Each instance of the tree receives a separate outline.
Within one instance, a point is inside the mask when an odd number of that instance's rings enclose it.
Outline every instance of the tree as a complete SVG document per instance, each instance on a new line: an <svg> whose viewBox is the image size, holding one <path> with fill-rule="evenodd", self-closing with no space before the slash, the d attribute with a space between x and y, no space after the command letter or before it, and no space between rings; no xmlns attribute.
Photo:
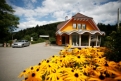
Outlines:
<svg viewBox="0 0 121 81"><path fill-rule="evenodd" d="M31 37L33 37L33 40L36 41L37 41L38 37L38 34L34 32L34 33L31 34Z"/></svg>
<svg viewBox="0 0 121 81"><path fill-rule="evenodd" d="M106 55L106 56L108 60L112 60L117 62L121 61L121 26L120 29L117 31L112 31L112 32L109 36L105 37L107 38L107 41L104 43L107 45L104 45L112 51L109 51Z"/></svg>
<svg viewBox="0 0 121 81"><path fill-rule="evenodd" d="M19 22L19 17L18 17L12 14L15 12L12 8L12 7L7 4L5 0L1 0L0 5L0 40L1 38L0 42L2 42L6 40L7 39L5 39L10 32L14 31L14 29L18 28L17 25L19 24L18 20Z"/></svg>

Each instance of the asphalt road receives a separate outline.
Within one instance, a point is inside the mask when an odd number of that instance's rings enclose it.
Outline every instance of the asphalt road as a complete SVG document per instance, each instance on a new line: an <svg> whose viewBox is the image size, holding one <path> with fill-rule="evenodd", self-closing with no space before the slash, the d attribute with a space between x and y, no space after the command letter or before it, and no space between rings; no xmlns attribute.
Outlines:
<svg viewBox="0 0 121 81"><path fill-rule="evenodd" d="M33 66L37 64L44 59L48 58L53 55L58 54L61 49L63 49L63 47L53 46L45 46L45 43L40 43L38 44L31 45L28 47L20 48L4 47L0 47L0 81L20 81L24 78L18 78L18 76L20 73L21 72L25 69L31 66Z"/></svg>

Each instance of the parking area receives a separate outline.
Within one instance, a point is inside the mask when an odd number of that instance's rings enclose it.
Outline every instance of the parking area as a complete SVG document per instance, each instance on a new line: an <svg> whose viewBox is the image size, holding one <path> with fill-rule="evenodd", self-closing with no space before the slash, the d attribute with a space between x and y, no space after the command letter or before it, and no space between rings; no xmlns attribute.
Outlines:
<svg viewBox="0 0 121 81"><path fill-rule="evenodd" d="M0 81L21 81L22 78L18 78L19 73L23 71L25 69L29 67L37 64L44 59L48 58L53 55L58 54L61 49L63 49L63 47L55 46L45 46L45 43L40 43L38 44L31 45L28 47L20 48L4 47L0 47Z"/></svg>

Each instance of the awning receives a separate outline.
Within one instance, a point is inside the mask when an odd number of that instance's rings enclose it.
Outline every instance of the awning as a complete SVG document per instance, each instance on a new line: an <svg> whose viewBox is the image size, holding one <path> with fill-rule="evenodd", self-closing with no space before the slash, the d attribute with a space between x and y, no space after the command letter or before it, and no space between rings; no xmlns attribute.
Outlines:
<svg viewBox="0 0 121 81"><path fill-rule="evenodd" d="M65 32L58 31L57 34L61 35L64 34L71 35L72 33L76 33L81 35L85 33L87 33L92 34L92 35L97 33L97 34L101 35L105 35L105 32L101 31L96 31L98 30L93 31L87 30L74 30L72 31L65 31L67 32L63 31Z"/></svg>

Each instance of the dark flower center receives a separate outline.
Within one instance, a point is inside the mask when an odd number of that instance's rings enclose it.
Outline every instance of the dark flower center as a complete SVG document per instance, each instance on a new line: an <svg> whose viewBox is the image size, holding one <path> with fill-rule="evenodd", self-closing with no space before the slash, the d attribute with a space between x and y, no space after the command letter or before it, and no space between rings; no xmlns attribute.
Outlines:
<svg viewBox="0 0 121 81"><path fill-rule="evenodd" d="M83 74L87 76L88 76L88 75L85 71Z"/></svg>
<svg viewBox="0 0 121 81"><path fill-rule="evenodd" d="M79 76L78 73L75 73L74 76L77 77Z"/></svg>
<svg viewBox="0 0 121 81"><path fill-rule="evenodd" d="M74 70L70 70L73 72L74 72Z"/></svg>
<svg viewBox="0 0 121 81"><path fill-rule="evenodd" d="M62 62L62 60L59 61Z"/></svg>
<svg viewBox="0 0 121 81"><path fill-rule="evenodd" d="M41 65L41 63L37 64L40 65Z"/></svg>
<svg viewBox="0 0 121 81"><path fill-rule="evenodd" d="M57 79L58 80L59 80L58 76Z"/></svg>
<svg viewBox="0 0 121 81"><path fill-rule="evenodd" d="M35 75L35 73L32 73L32 77L36 76Z"/></svg>
<svg viewBox="0 0 121 81"><path fill-rule="evenodd" d="M86 68L86 66L83 67Z"/></svg>
<svg viewBox="0 0 121 81"><path fill-rule="evenodd" d="M33 67L31 67L31 70L33 70Z"/></svg>
<svg viewBox="0 0 121 81"><path fill-rule="evenodd" d="M38 71L39 71L39 69L35 70Z"/></svg>
<svg viewBox="0 0 121 81"><path fill-rule="evenodd" d="M110 77L111 76L107 73L106 72L106 77Z"/></svg>
<svg viewBox="0 0 121 81"><path fill-rule="evenodd" d="M47 60L47 63L49 63L49 60Z"/></svg>
<svg viewBox="0 0 121 81"><path fill-rule="evenodd" d="M26 72L26 70L22 71L25 72Z"/></svg>
<svg viewBox="0 0 121 81"><path fill-rule="evenodd" d="M47 66L52 67L50 65Z"/></svg>
<svg viewBox="0 0 121 81"><path fill-rule="evenodd" d="M106 61L105 67L106 65L108 67L109 66Z"/></svg>
<svg viewBox="0 0 121 81"><path fill-rule="evenodd" d="M26 76L25 80L29 79L27 78Z"/></svg>
<svg viewBox="0 0 121 81"><path fill-rule="evenodd" d="M65 56L66 55L62 56L65 57Z"/></svg>
<svg viewBox="0 0 121 81"><path fill-rule="evenodd" d="M79 58L80 58L80 56L76 56Z"/></svg>
<svg viewBox="0 0 121 81"><path fill-rule="evenodd" d="M100 80L104 80L106 78L101 74L99 77Z"/></svg>
<svg viewBox="0 0 121 81"><path fill-rule="evenodd" d="M49 80L49 76L48 78L45 80Z"/></svg>
<svg viewBox="0 0 121 81"><path fill-rule="evenodd" d="M96 70L96 67L94 67L93 70Z"/></svg>

